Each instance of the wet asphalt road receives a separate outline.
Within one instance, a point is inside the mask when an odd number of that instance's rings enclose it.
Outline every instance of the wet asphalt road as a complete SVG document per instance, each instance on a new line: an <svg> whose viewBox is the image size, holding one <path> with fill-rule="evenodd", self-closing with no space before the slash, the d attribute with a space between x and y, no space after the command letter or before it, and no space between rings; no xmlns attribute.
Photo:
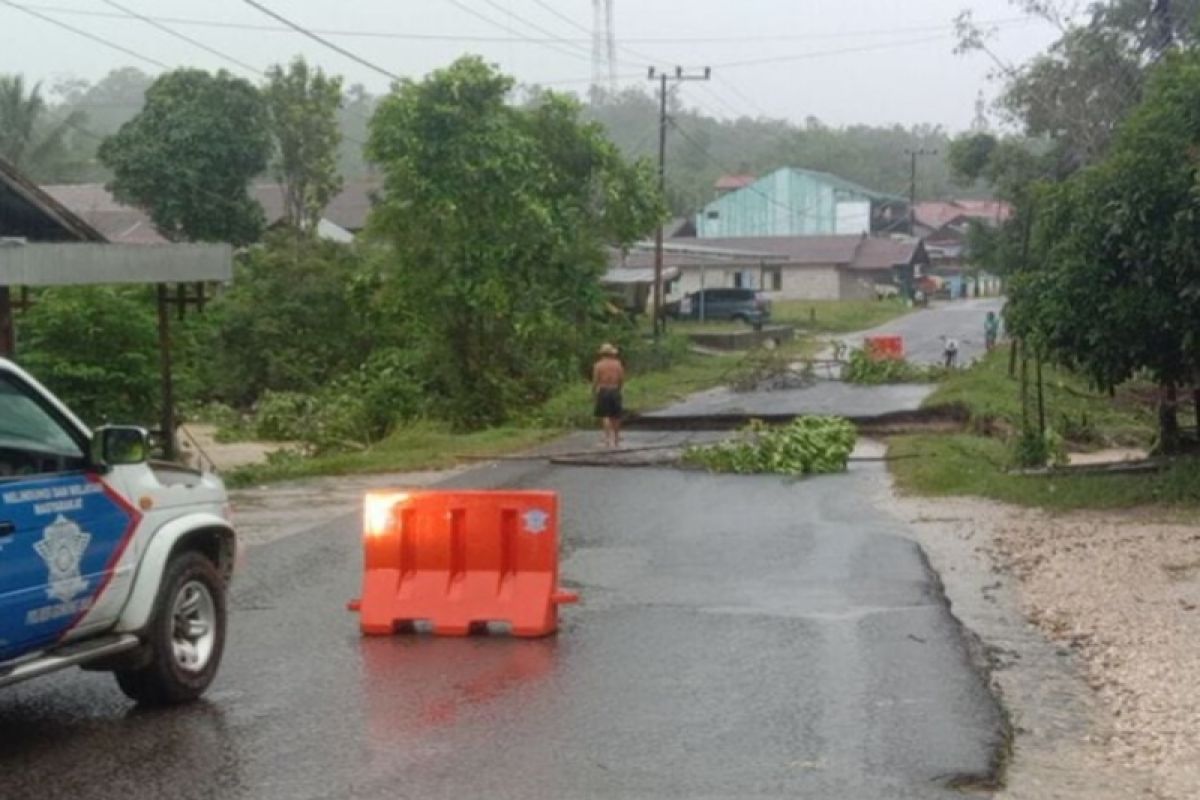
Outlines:
<svg viewBox="0 0 1200 800"><path fill-rule="evenodd" d="M585 602L567 609L559 637L535 642L483 637L460 640L413 636L363 640L343 603L357 593L360 545L354 517L255 549L233 595L233 627L223 671L205 703L184 710L142 713L129 707L107 676L74 671L0 693L0 798L437 798L714 797L931 798L956 794L942 786L954 776L986 774L1000 742L998 710L969 663L960 634L916 547L900 535L896 522L863 502L878 467L802 482L656 470L550 467L536 463L492 466L456 478L456 485L549 487L562 493L566 583L579 587Z"/></svg>
<svg viewBox="0 0 1200 800"><path fill-rule="evenodd" d="M928 384L904 384L877 386L859 386L828 380L822 380L805 389L739 392L720 387L695 394L670 408L645 415L650 418L684 415L831 414L855 417L874 416L890 412L916 410L935 387ZM903 337L906 359L919 363L942 363L944 349L943 336L955 337L959 344L959 364L966 365L985 353L984 320L989 309L998 313L1004 302L998 297L940 303L904 316L871 330L839 338L851 347L862 347L863 337L871 335L899 335Z"/></svg>
<svg viewBox="0 0 1200 800"><path fill-rule="evenodd" d="M0 691L0 798L4 800L208 798L288 800L327 798L844 798L856 800L956 797L950 781L989 773L1002 745L1002 721L925 560L895 519L875 506L883 470L878 464L855 465L849 474L793 482L773 477L735 477L669 470L563 467L532 461L485 466L453 478L453 486L550 488L561 493L564 583L582 592L583 604L564 609L562 632L552 639L394 637L363 639L344 603L358 594L361 549L357 517L351 516L251 550L232 594L231 628L224 668L204 702L181 710L141 712L124 700L109 676L74 671ZM590 435L560 444L570 450L592 443Z"/></svg>
<svg viewBox="0 0 1200 800"><path fill-rule="evenodd" d="M981 298L934 303L928 308L899 318L876 328L856 335L845 337L844 341L853 346L860 346L863 338L869 335L890 334L901 335L904 339L905 355L908 360L923 363L940 363L943 358L943 337L954 337L959 345L958 363L965 365L981 356L985 351L984 323L988 311L995 311L998 315L1005 301L1001 298Z"/></svg>

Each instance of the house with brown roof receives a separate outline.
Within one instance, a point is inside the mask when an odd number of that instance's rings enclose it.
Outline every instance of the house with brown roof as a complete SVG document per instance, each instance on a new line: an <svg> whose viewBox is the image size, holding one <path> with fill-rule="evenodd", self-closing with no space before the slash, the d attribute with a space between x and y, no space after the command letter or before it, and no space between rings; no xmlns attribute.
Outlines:
<svg viewBox="0 0 1200 800"><path fill-rule="evenodd" d="M757 179L756 175L745 173L740 174L731 174L721 175L714 183L715 194L719 197L728 193L742 189L753 184Z"/></svg>
<svg viewBox="0 0 1200 800"><path fill-rule="evenodd" d="M914 208L914 233L924 239L930 260L930 273L951 297L961 297L970 294L991 294L999 291L999 280L971 268L969 248L969 233L972 225L997 226L1010 219L1013 210L1009 204L996 200L952 200L919 202Z"/></svg>
<svg viewBox="0 0 1200 800"><path fill-rule="evenodd" d="M906 294L930 261L921 240L860 235L704 238L673 238L664 244L664 270L671 273L665 298L670 301L704 288L730 287L755 289L774 299L848 299L871 298L898 291ZM614 261L611 267L652 276L654 244L646 242Z"/></svg>
<svg viewBox="0 0 1200 800"><path fill-rule="evenodd" d="M168 242L155 227L148 214L144 210L118 202L102 183L45 185L40 188L58 203L102 233L108 241L121 244L162 244ZM340 192L329 203L318 226L318 235L328 240L349 242L354 235L365 227L372 203L371 197L378 185L371 181L347 181ZM249 193L262 207L269 228L280 224L284 215L283 189L276 183L262 182L249 186Z"/></svg>
<svg viewBox="0 0 1200 800"><path fill-rule="evenodd" d="M997 226L1008 219L1013 211L1008 203L996 200L953 200L918 202L914 208L914 234L924 239L934 266L961 266L965 258L968 233L971 225L976 223L991 226Z"/></svg>

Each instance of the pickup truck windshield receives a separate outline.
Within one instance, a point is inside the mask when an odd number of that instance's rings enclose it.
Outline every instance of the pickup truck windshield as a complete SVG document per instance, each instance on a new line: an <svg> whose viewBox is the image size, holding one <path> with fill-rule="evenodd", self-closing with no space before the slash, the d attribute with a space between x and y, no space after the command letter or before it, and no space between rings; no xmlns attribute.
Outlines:
<svg viewBox="0 0 1200 800"><path fill-rule="evenodd" d="M0 480L15 475L38 473L81 466L84 453L58 421L8 376L0 374Z"/></svg>

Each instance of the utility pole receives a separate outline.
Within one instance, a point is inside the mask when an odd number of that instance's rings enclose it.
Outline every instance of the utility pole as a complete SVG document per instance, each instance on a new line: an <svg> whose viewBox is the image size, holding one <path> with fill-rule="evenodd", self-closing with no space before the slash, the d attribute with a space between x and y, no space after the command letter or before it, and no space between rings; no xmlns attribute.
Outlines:
<svg viewBox="0 0 1200 800"><path fill-rule="evenodd" d="M677 82L690 81L708 81L711 77L711 67L705 67L701 73L686 74L681 66L676 66L674 72L660 71L653 66L648 69L648 79L659 82L660 113L659 122L659 152L658 173L660 194L665 197L665 179L666 135L668 122L667 105L667 86L669 81ZM663 281L663 260L664 228L661 222L656 231L654 274L653 311L653 329L655 340L660 337L663 325L664 286Z"/></svg>
<svg viewBox="0 0 1200 800"><path fill-rule="evenodd" d="M932 156L937 155L939 151L935 149L918 148L911 150L906 149L905 153L910 156L911 160L910 185L910 205L909 210L910 234L915 234L915 229L916 219L915 214L916 196L917 158L924 156Z"/></svg>

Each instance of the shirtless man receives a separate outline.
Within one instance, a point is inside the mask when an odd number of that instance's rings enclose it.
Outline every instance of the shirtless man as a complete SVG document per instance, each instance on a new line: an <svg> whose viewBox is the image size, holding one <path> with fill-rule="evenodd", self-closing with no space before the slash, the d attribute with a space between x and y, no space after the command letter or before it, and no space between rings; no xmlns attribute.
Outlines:
<svg viewBox="0 0 1200 800"><path fill-rule="evenodd" d="M624 369L618 358L618 350L612 345L606 343L599 348L599 356L593 368L592 389L595 402L595 416L603 420L604 445L615 448L620 446L620 425L623 412L622 391L624 380Z"/></svg>

